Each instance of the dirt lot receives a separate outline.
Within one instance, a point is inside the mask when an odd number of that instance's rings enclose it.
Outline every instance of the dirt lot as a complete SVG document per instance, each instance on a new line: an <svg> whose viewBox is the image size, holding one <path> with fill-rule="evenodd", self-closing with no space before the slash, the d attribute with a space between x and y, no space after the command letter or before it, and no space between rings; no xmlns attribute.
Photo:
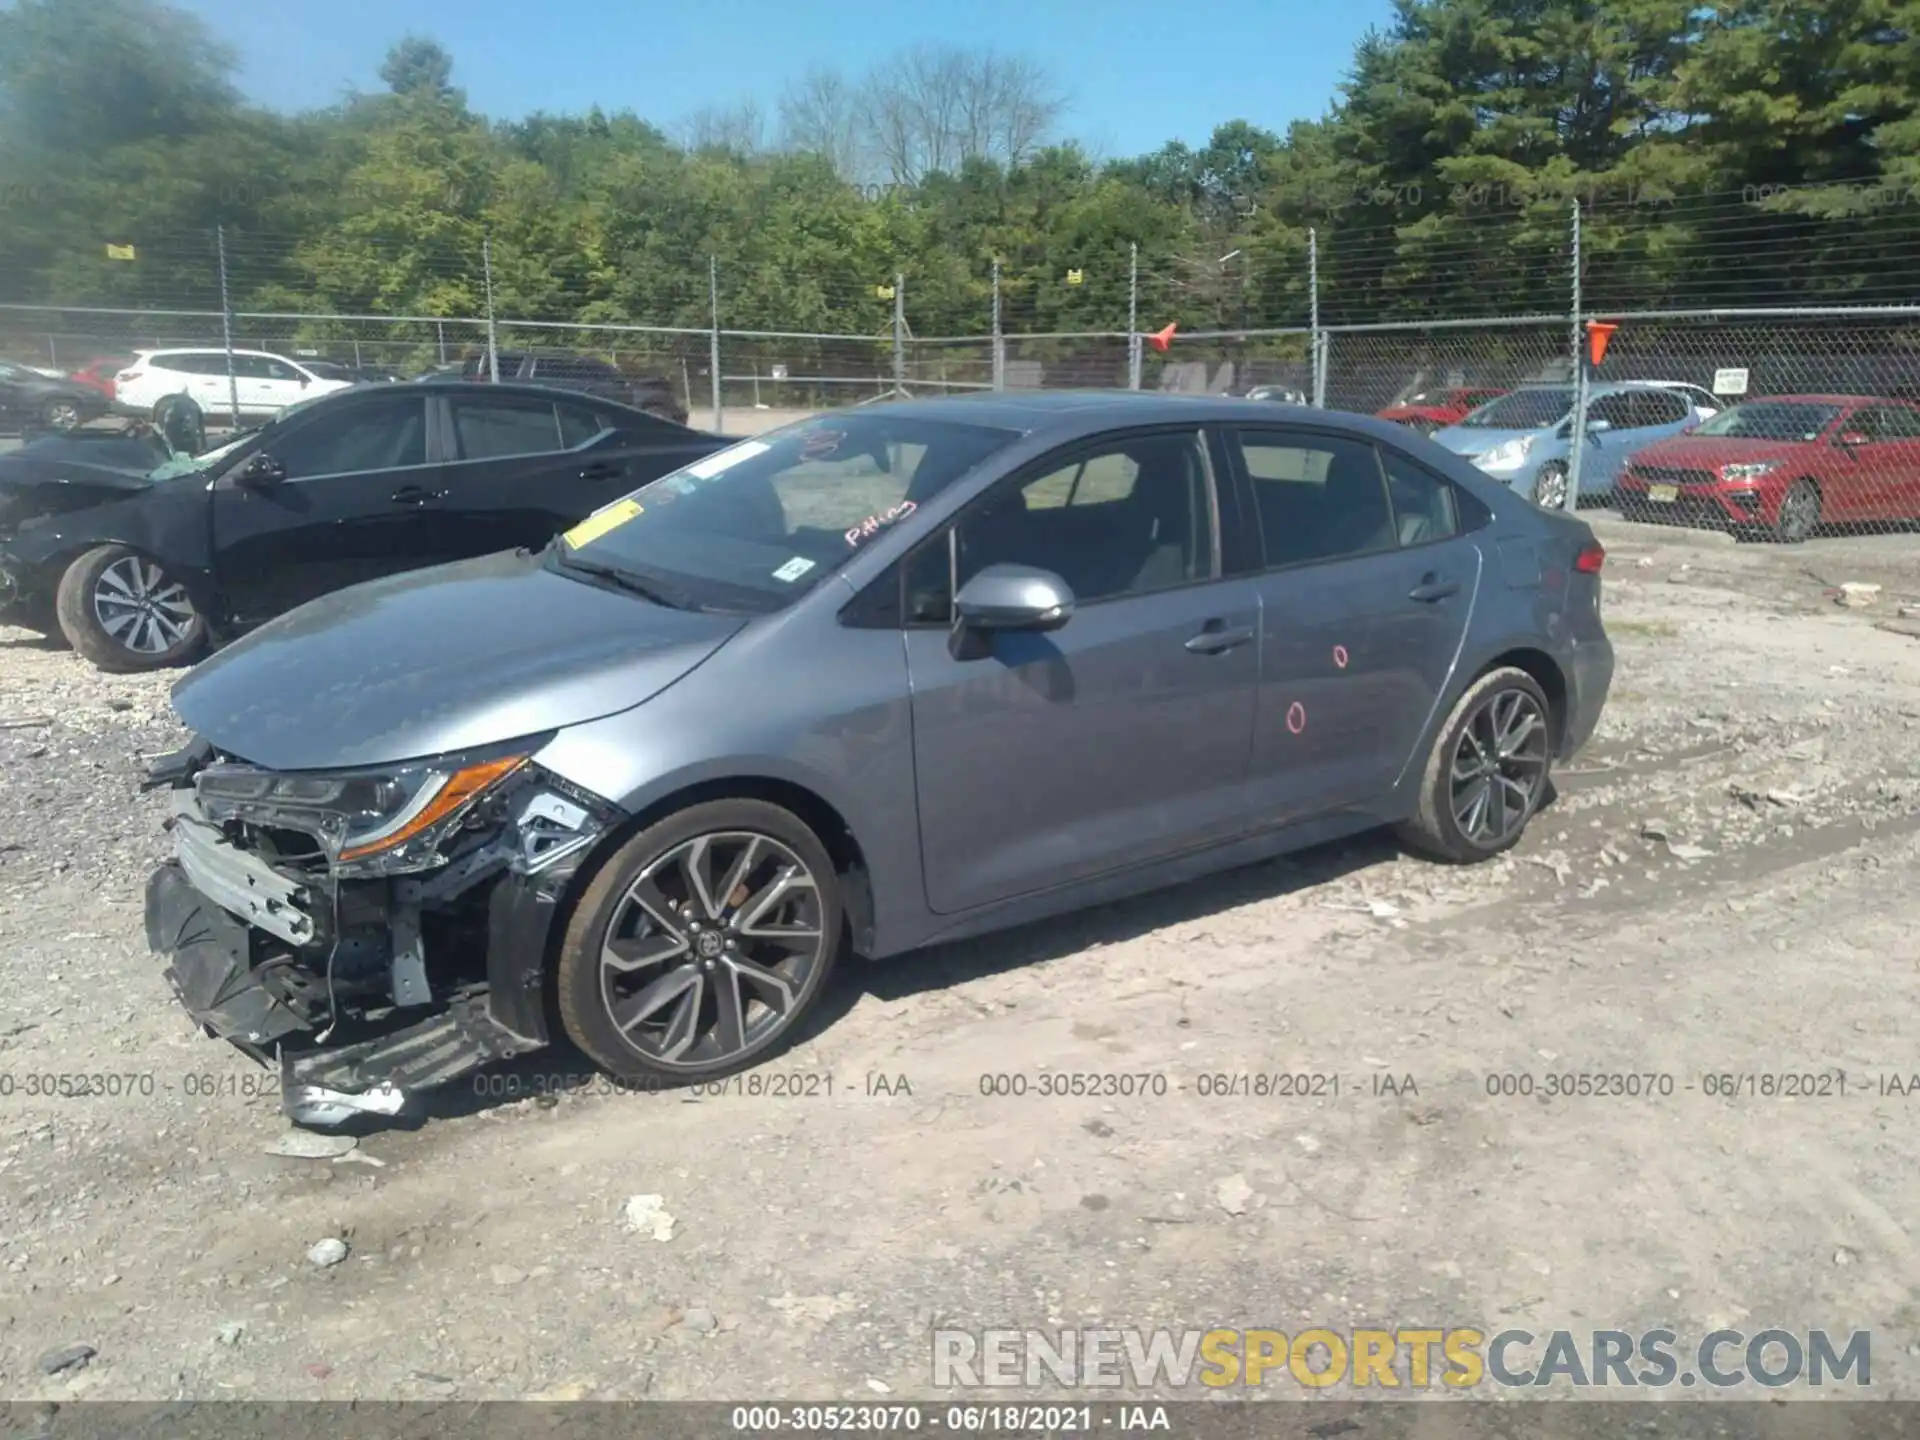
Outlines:
<svg viewBox="0 0 1920 1440"><path fill-rule="evenodd" d="M1906 1023L1920 994L1920 646L1893 617L1920 596L1914 537L1770 550L1612 532L1607 604L1620 670L1603 729L1514 857L1472 872L1420 864L1371 839L841 978L823 1028L764 1073L816 1077L796 1098L529 1094L567 1062L551 1055L514 1073L521 1099L452 1094L423 1126L369 1136L343 1161L267 1155L284 1131L272 1082L180 1017L141 938L141 880L161 849L156 800L136 793L137 759L178 744L162 678L106 678L21 631L0 633L0 1393L16 1398L932 1397L927 1327L1515 1325L1530 1329L1872 1328L1875 1396L1920 1395L1920 1169L1914 1162L1920 1100L1880 1095L1876 1077L1920 1071ZM1044 1069L1166 1076L1166 1094L1121 1100L983 1096L982 1076ZM1490 1099L1486 1076L1573 1072L1671 1074L1675 1092L1658 1098ZM1838 1069L1850 1077L1845 1099L1709 1098L1700 1077ZM1338 1097L1259 1099L1202 1096L1202 1075L1275 1072L1339 1075ZM118 1076L112 1097L31 1095L32 1076ZM626 1200L659 1194L676 1222L661 1241L622 1223ZM1858 578L1887 587L1866 609L1840 609L1822 588ZM85 1367L44 1375L42 1356L78 1344L97 1351ZM344 1262L316 1268L307 1252L328 1237L347 1242ZM1418 1094L1375 1095L1378 1074L1413 1078Z"/></svg>

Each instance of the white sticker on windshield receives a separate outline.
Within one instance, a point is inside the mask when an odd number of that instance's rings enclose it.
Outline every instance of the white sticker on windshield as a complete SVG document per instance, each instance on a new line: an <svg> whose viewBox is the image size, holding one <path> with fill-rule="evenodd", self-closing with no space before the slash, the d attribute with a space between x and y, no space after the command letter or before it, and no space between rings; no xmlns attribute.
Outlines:
<svg viewBox="0 0 1920 1440"><path fill-rule="evenodd" d="M703 480L713 478L736 465L768 451L770 447L765 443L758 441L746 441L685 467L685 473Z"/></svg>
<svg viewBox="0 0 1920 1440"><path fill-rule="evenodd" d="M795 581L815 566L815 561L802 557L794 557L771 573L775 578L788 583Z"/></svg>

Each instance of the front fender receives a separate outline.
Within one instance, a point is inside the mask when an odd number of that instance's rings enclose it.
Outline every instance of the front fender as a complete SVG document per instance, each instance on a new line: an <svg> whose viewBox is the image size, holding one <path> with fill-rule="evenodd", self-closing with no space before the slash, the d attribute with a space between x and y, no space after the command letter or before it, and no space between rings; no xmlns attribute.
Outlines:
<svg viewBox="0 0 1920 1440"><path fill-rule="evenodd" d="M186 497L194 503L162 502L150 491L135 498L27 522L0 546L0 565L13 576L21 599L52 595L69 565L93 549L119 544L152 557L185 585L198 611L212 619L217 593L211 561L204 493Z"/></svg>

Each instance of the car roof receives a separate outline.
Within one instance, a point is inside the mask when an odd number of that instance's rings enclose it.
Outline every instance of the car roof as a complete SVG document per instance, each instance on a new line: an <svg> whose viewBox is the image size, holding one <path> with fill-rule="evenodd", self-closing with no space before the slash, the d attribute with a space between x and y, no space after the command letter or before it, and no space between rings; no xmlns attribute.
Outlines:
<svg viewBox="0 0 1920 1440"><path fill-rule="evenodd" d="M440 397L470 396L476 398L520 397L605 408L644 418L655 424L672 424L635 407L607 397L534 382L504 381L500 383L444 378L437 375L399 384L370 383L317 398L327 400L349 397L385 396L404 391L409 385Z"/></svg>
<svg viewBox="0 0 1920 1440"><path fill-rule="evenodd" d="M204 345L192 346L175 346L160 348L135 350L131 353L140 358L189 354L206 354L223 355L229 352L217 342ZM291 363L303 363L278 353L235 346L230 353L234 355L281 360Z"/></svg>
<svg viewBox="0 0 1920 1440"><path fill-rule="evenodd" d="M1688 381L1632 379L1625 380L1590 382L1588 386L1588 396L1639 390L1684 388L1698 390L1703 388ZM1554 381L1531 381L1515 386L1508 394L1522 394L1532 390L1570 390L1575 382L1569 379Z"/></svg>
<svg viewBox="0 0 1920 1440"><path fill-rule="evenodd" d="M882 402L859 407L866 411L959 424L971 424L1030 434L1055 434L1063 438L1100 432L1121 425L1187 424L1239 422L1267 425L1290 423L1334 428L1405 442L1405 432L1395 424L1352 412L1209 394L1118 390L1052 390L1044 391L978 391L965 394Z"/></svg>
<svg viewBox="0 0 1920 1440"><path fill-rule="evenodd" d="M1912 407L1914 402L1893 397L1831 393L1797 393L1793 394L1770 394L1740 398L1738 404L1761 403L1801 403L1849 406L1872 405L1890 405Z"/></svg>

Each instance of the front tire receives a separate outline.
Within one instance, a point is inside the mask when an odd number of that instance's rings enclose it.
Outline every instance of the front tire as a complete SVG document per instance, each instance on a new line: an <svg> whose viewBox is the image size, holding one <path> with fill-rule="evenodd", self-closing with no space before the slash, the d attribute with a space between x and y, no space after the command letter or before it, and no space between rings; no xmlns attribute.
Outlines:
<svg viewBox="0 0 1920 1440"><path fill-rule="evenodd" d="M1551 510L1566 510L1569 487L1569 472L1566 466L1558 462L1550 462L1542 467L1536 479L1534 500L1540 508Z"/></svg>
<svg viewBox="0 0 1920 1440"><path fill-rule="evenodd" d="M1398 827L1399 837L1411 848L1444 862L1463 864L1487 860L1517 845L1529 820L1550 793L1552 709L1543 690L1531 676L1517 667L1500 667L1480 677L1464 692L1438 733L1422 777L1418 807L1414 818Z"/></svg>
<svg viewBox="0 0 1920 1440"><path fill-rule="evenodd" d="M1783 543L1794 544L1804 542L1813 534L1820 522L1822 503L1819 490L1811 480L1803 478L1793 482L1783 496L1773 526L1774 536Z"/></svg>
<svg viewBox="0 0 1920 1440"><path fill-rule="evenodd" d="M56 589L55 612L60 630L74 650L98 668L109 673L131 673L171 667L190 660L206 642L207 626L182 584L156 561L127 546L106 545L87 552L67 568Z"/></svg>
<svg viewBox="0 0 1920 1440"><path fill-rule="evenodd" d="M620 1082L680 1085L716 1079L750 1067L788 1043L822 991L840 947L844 920L838 879L825 846L792 812L764 802L731 798L697 805L664 818L632 838L607 859L580 897L562 943L556 975L557 1003L566 1034L602 1070Z"/></svg>

